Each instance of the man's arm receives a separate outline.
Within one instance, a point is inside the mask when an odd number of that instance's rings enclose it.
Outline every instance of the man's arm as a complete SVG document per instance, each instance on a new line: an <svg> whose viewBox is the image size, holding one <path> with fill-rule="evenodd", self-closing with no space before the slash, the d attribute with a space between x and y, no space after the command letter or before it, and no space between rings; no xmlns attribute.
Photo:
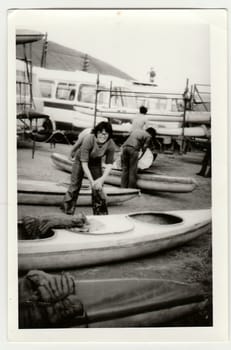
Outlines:
<svg viewBox="0 0 231 350"><path fill-rule="evenodd" d="M70 159L73 159L75 155L77 149L81 146L82 140L80 140L78 139L72 148L70 154Z"/></svg>
<svg viewBox="0 0 231 350"><path fill-rule="evenodd" d="M143 145L141 151L141 153L138 159L142 158L142 157L144 154L147 148L150 148L151 144L151 136L146 136L148 137L145 137Z"/></svg>
<svg viewBox="0 0 231 350"><path fill-rule="evenodd" d="M93 186L96 189L101 189L104 183L112 168L113 164L105 164L105 168L102 176L94 181Z"/></svg>
<svg viewBox="0 0 231 350"><path fill-rule="evenodd" d="M88 163L86 162L81 162L83 169L84 172L88 179L90 183L91 187L93 187L94 181L89 168L88 165Z"/></svg>
<svg viewBox="0 0 231 350"><path fill-rule="evenodd" d="M70 155L71 160L73 158L74 158L77 148L78 150L82 144L84 139L86 135L90 134L91 130L92 129L88 128L86 129L85 129L81 132L80 133L77 140L72 148Z"/></svg>

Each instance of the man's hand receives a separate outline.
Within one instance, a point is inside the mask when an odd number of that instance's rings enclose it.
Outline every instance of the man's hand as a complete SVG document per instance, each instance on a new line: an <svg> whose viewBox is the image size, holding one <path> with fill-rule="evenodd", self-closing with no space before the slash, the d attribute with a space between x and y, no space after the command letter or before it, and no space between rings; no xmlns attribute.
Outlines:
<svg viewBox="0 0 231 350"><path fill-rule="evenodd" d="M93 188L97 190L101 190L103 186L103 181L102 177L101 177L97 179L93 182L92 187Z"/></svg>

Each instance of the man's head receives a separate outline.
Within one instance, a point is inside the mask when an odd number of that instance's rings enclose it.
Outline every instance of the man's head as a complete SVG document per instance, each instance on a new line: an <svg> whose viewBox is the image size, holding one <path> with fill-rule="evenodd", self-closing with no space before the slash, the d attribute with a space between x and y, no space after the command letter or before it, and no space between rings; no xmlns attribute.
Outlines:
<svg viewBox="0 0 231 350"><path fill-rule="evenodd" d="M112 139L112 127L110 123L106 122L100 122L100 123L96 125L92 132L95 136L96 137L98 142L102 144L109 140L111 137Z"/></svg>
<svg viewBox="0 0 231 350"><path fill-rule="evenodd" d="M152 138L154 140L156 137L156 130L154 128L150 127L146 129L146 132L148 132Z"/></svg>
<svg viewBox="0 0 231 350"><path fill-rule="evenodd" d="M147 114L148 109L144 106L140 106L140 109L139 107L140 114L145 114L143 115Z"/></svg>

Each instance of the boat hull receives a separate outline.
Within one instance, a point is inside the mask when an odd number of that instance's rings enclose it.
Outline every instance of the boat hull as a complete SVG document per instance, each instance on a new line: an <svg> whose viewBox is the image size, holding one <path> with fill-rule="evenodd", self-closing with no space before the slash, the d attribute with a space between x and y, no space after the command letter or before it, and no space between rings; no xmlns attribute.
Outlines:
<svg viewBox="0 0 231 350"><path fill-rule="evenodd" d="M54 230L55 234L51 237L46 239L32 240L18 240L18 265L20 270L39 269L59 269L76 267L89 266L141 257L150 254L155 254L163 250L169 249L183 244L207 232L211 229L211 215L210 210L195 210L187 211L163 212L150 212L134 213L126 215L89 216L88 219L92 225L88 233L75 232L72 230Z"/></svg>
<svg viewBox="0 0 231 350"><path fill-rule="evenodd" d="M197 185L196 181L192 178L186 177L174 177L162 175L158 175L148 172L144 172L137 175L137 187L142 190L151 191L171 192L180 193L190 192L195 189ZM72 168L72 162L66 157L60 154L54 153L51 156L51 158L56 167L62 170L67 172L71 172ZM120 186L121 182L121 170L117 169L112 169L110 173L106 178L105 183L117 186Z"/></svg>
<svg viewBox="0 0 231 350"><path fill-rule="evenodd" d="M147 115L147 119L150 121L159 122L166 122L176 123L178 122L183 123L184 119L183 114L182 112L175 113L177 112L173 112L172 114L168 113L169 114L159 114L155 113ZM209 112L195 111L186 111L185 120L185 122L189 123L202 124L210 124L211 122L211 113Z"/></svg>
<svg viewBox="0 0 231 350"><path fill-rule="evenodd" d="M60 205L63 201L64 194L67 192L68 184L40 181L26 180L18 179L18 204L39 205L47 205L56 206ZM140 194L139 190L135 189L121 189L105 186L105 192L107 196L107 204L112 205L119 204L134 198ZM91 188L84 188L80 191L77 203L78 206L88 206L92 204L91 192Z"/></svg>
<svg viewBox="0 0 231 350"><path fill-rule="evenodd" d="M182 128L184 127L172 128L157 128L156 131L159 136L161 135L176 136L183 136L183 135L187 137L208 137L209 133L209 129L204 125L200 126L194 127L188 127Z"/></svg>

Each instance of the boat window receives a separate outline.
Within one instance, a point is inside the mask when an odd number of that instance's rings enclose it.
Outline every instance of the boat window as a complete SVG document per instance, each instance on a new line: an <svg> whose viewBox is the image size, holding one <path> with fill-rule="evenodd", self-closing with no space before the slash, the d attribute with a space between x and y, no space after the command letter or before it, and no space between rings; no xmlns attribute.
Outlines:
<svg viewBox="0 0 231 350"><path fill-rule="evenodd" d="M96 88L95 86L87 85L81 85L79 91L78 97L78 101L88 103L92 103L92 105L95 101L95 96Z"/></svg>
<svg viewBox="0 0 231 350"><path fill-rule="evenodd" d="M168 102L166 98L159 98L158 100L157 98L156 104L156 108L160 110L166 110L167 106L167 102Z"/></svg>
<svg viewBox="0 0 231 350"><path fill-rule="evenodd" d="M134 94L129 91L131 90L121 87L113 87L112 90L113 91L111 94L111 100L110 104L112 108L126 107L127 108L136 108L136 101L135 96Z"/></svg>
<svg viewBox="0 0 231 350"><path fill-rule="evenodd" d="M56 91L56 97L57 99L68 100L70 101L75 99L76 93L76 85L72 83L58 83Z"/></svg>
<svg viewBox="0 0 231 350"><path fill-rule="evenodd" d="M165 111L167 110L168 100L169 99L162 97L164 98L160 97L152 97L154 98L150 98L149 102L150 110L161 111Z"/></svg>
<svg viewBox="0 0 231 350"><path fill-rule="evenodd" d="M171 111L176 112L180 112L184 111L184 104L182 99L177 98L173 98L171 101Z"/></svg>
<svg viewBox="0 0 231 350"><path fill-rule="evenodd" d="M108 106L109 96L109 92L105 91L101 91L100 93L99 91L98 98L98 104L102 106L106 106L104 107Z"/></svg>
<svg viewBox="0 0 231 350"><path fill-rule="evenodd" d="M54 85L55 84L54 81L46 80L44 80L40 79L39 81L39 85L42 98L43 97L51 98L52 96L52 88Z"/></svg>
<svg viewBox="0 0 231 350"><path fill-rule="evenodd" d="M136 99L134 93L131 93L131 90L122 88L122 93L124 106L130 108L134 108L138 107L136 105Z"/></svg>
<svg viewBox="0 0 231 350"><path fill-rule="evenodd" d="M78 101L81 102L93 104L95 103L96 87L95 85L90 85L82 84L79 89L78 97ZM108 100L109 93L105 91L101 91L98 95L98 99L97 101L99 105L106 105ZM103 86L98 88L102 88L103 90Z"/></svg>
<svg viewBox="0 0 231 350"><path fill-rule="evenodd" d="M110 104L112 108L115 108L122 107L122 103L121 94L120 94L118 89L116 88L118 87L113 87L115 88L112 88Z"/></svg>

